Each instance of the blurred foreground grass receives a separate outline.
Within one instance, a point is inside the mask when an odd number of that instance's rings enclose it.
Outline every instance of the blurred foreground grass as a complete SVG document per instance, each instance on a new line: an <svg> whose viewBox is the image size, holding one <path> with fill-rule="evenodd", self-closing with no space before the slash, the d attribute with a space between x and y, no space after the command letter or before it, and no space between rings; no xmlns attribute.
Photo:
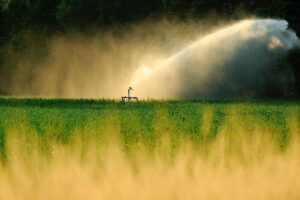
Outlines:
<svg viewBox="0 0 300 200"><path fill-rule="evenodd" d="M214 199L300 199L300 175L300 141L299 137L300 105L297 101L266 101L246 102L224 101L153 101L125 104L116 101L74 100L10 99L1 98L0 103L0 148L1 152L0 171L0 199L61 199L65 200L84 199Z"/></svg>

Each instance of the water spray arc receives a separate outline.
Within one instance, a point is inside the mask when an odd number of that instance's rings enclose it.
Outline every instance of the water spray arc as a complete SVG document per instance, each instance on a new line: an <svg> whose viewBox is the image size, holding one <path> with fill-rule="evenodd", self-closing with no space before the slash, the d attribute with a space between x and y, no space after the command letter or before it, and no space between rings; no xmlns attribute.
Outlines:
<svg viewBox="0 0 300 200"><path fill-rule="evenodd" d="M206 36L201 38L185 49L165 60L158 65L151 69L147 76L134 80L136 92L144 98L168 98L175 99L198 98L248 97L256 97L283 92L284 85L292 84L293 74L289 68L278 70L274 67L277 61L286 54L289 49L299 46L299 40L294 32L288 29L288 23L284 20L262 19L253 19L251 20L244 20L233 25L226 27Z"/></svg>

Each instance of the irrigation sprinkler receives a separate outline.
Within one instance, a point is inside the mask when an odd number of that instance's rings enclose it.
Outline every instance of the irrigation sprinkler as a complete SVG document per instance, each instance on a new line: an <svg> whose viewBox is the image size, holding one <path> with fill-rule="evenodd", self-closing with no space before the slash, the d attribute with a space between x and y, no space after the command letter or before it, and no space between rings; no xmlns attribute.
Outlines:
<svg viewBox="0 0 300 200"><path fill-rule="evenodd" d="M124 96L120 98L122 98L122 102L124 102L125 103L127 99L127 102L131 102L129 101L134 100L137 102L138 102L138 97L132 97L130 94L131 91L133 91L133 89L134 88L130 87L128 89L128 96Z"/></svg>

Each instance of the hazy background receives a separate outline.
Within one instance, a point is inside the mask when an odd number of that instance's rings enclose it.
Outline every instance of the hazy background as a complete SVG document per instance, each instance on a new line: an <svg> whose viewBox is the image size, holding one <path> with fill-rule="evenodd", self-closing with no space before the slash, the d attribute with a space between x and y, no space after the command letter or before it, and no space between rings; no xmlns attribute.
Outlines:
<svg viewBox="0 0 300 200"><path fill-rule="evenodd" d="M140 73L140 79L134 84L138 94L145 98L152 98L159 99L163 98L178 99L221 98L248 98L271 97L285 96L292 95L295 90L296 76L292 67L288 63L287 59L289 51L300 48L300 41L294 32L288 29L288 22L284 20L266 19L248 19L239 21L231 25L225 26L211 33L201 37L196 40L190 45L162 62L153 68L142 67L144 74Z"/></svg>
<svg viewBox="0 0 300 200"><path fill-rule="evenodd" d="M142 66L154 66L175 53L185 48L201 37L221 28L235 23L241 19L258 17L279 18L287 20L294 31L299 32L299 18L297 12L300 4L296 1L213 1L196 0L182 1L152 0L148 1L132 0L86 0L12 0L8 1L1 0L0 7L0 95L56 97L81 97L86 98L93 97L116 98L127 93L126 89L134 76L136 70ZM273 67L280 69L289 68L294 77L293 84L283 91L268 93L259 92L258 97L267 97L298 96L300 90L299 71L299 49L292 49L279 60L272 63Z"/></svg>

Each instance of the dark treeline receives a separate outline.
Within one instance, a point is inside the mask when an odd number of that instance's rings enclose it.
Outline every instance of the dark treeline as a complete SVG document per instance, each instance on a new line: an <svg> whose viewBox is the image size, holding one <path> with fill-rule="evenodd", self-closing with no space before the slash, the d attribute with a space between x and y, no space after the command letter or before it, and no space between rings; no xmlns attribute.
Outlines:
<svg viewBox="0 0 300 200"><path fill-rule="evenodd" d="M298 33L300 33L300 16L298 12L300 11L300 4L299 0L225 0L222 1L218 0L0 0L0 73L7 69L1 68L4 61L1 57L3 47L8 44L13 44L17 49L22 47L19 37L26 31L40 32L46 35L63 34L71 30L77 30L82 32L96 28L107 29L124 25L151 17L169 16L184 20L188 18L202 18L213 12L218 16L230 19L236 19L240 17L241 13L263 17L272 17L285 19L290 23L290 27ZM299 52L293 52L289 58L293 64L299 65ZM299 68L295 68L297 74L299 74Z"/></svg>
<svg viewBox="0 0 300 200"><path fill-rule="evenodd" d="M300 19L299 15L300 2L296 0L225 0L221 1L217 0L0 0L0 35L2 41L16 33L25 29L44 30L51 32L56 31L64 31L72 28L81 30L93 26L111 26L117 24L123 24L142 19L150 16L169 15L181 18L190 17L200 18L206 15L210 12L215 12L222 16L231 17L235 17L236 13L241 11L263 17L270 17L283 18L290 22L292 28L298 32L300 29Z"/></svg>

